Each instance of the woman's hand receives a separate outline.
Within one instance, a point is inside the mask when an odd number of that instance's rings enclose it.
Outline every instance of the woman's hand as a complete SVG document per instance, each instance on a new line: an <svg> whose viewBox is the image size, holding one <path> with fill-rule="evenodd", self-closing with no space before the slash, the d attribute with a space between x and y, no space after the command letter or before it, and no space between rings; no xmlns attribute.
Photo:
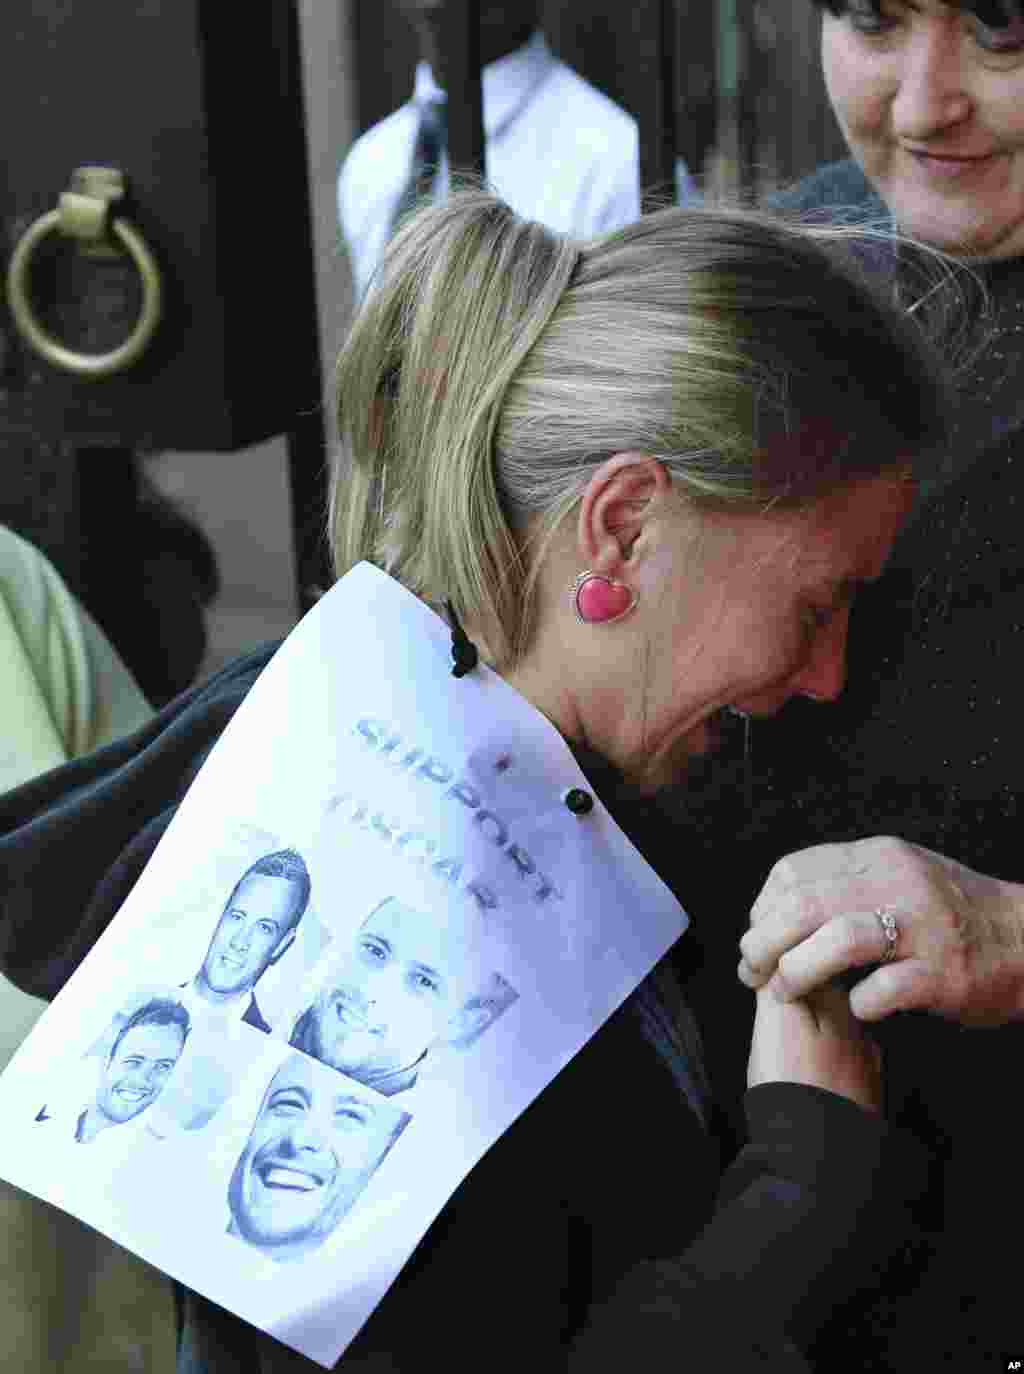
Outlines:
<svg viewBox="0 0 1024 1374"><path fill-rule="evenodd" d="M779 999L800 998L848 969L881 964L853 988L848 1001L855 1017L874 1022L897 1010L925 1009L970 1025L996 1025L1024 1016L1024 887L977 873L952 859L894 838L877 837L852 843L817 846L788 856L775 865L751 912L751 926L740 942L739 978L750 988L770 988ZM879 910L893 914L899 930L892 960L881 963L887 947Z"/></svg>
<svg viewBox="0 0 1024 1374"><path fill-rule="evenodd" d="M868 1110L881 1111L882 1096L881 1051L861 1024L852 1016L845 991L833 985L823 986L802 1000L782 1004L766 987L759 991L748 1070L748 1087L775 1081L795 1082L825 1089L848 1098Z"/></svg>

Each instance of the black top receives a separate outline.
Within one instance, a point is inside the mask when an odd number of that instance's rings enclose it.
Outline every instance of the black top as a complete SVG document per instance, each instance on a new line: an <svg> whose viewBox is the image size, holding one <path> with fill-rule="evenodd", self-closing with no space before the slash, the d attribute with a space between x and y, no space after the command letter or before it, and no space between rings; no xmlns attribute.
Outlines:
<svg viewBox="0 0 1024 1374"><path fill-rule="evenodd" d="M420 1370L432 1351L450 1368L476 1368L497 1356L507 1368L622 1369L638 1359L646 1371L677 1369L688 1354L699 1368L807 1370L802 1354L838 1302L873 1285L912 1233L911 1216L929 1187L927 1158L915 1142L840 1096L791 1084L761 1085L744 1098L750 1140L723 1176L720 1155L729 1150L728 1131L705 1132L665 1062L643 1034L630 1002L625 1003L479 1163L442 1212L408 1265L341 1361L344 1369ZM274 650L269 645L179 698L133 736L45 775L0 798L0 863L5 879L1 952L4 970L24 989L51 998L71 974L122 903L211 747ZM273 1341L204 1300L185 1295L186 1322L179 1369L214 1374L245 1368L275 1369ZM658 848L656 809L624 801L595 766L591 780L635 840L648 836ZM704 1022L706 1041L728 1031L716 1018Z"/></svg>
<svg viewBox="0 0 1024 1374"><path fill-rule="evenodd" d="M753 723L751 767L744 763L742 725L736 723L721 755L695 765L686 785L663 803L690 845L683 863L651 859L689 909L702 945L702 965L692 972L687 991L698 1017L715 1007L720 1027L734 1025L736 1033L707 1039L710 1076L735 1126L741 1110L733 1085L745 1057L750 1007L733 976L751 905L775 861L793 849L874 835L894 835L956 858L977 870L1024 883L1021 800L1024 754L1020 685L1024 672L1024 259L979 267L992 298L994 333L988 348L957 380L954 448L934 467L918 511L897 543L884 578L859 595L850 623L848 688L835 706L794 701L774 720ZM927 1136L945 1162L944 1207L933 1219L934 1250L923 1273L902 1291L889 1286L890 1302L863 1314L855 1331L838 1319L831 1337L849 1351L858 1340L857 1367L893 1371L939 1367L960 1370L1003 1369L1024 1350L1016 1265L1007 1265L1024 1222L1017 1138L1006 1117L1024 1062L1024 1025L970 1032L923 1013L895 1014L876 1028L886 1054L889 1117ZM821 169L786 200L797 209L846 207L843 218L876 218L880 204L852 161Z"/></svg>

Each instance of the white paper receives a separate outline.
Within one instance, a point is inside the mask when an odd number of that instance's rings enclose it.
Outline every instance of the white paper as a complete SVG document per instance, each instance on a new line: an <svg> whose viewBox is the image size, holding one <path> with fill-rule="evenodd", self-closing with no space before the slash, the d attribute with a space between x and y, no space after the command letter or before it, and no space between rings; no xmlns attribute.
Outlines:
<svg viewBox="0 0 1024 1374"><path fill-rule="evenodd" d="M475 1163L626 997L684 930L686 914L596 800L592 812L578 817L564 803L569 788L591 788L557 731L515 691L482 665L460 680L451 676L450 631L441 619L379 570L362 563L321 599L276 654L222 735L126 902L0 1078L0 1176L76 1216L187 1285L321 1364L332 1366L380 1300L440 1209ZM285 850L298 855L276 872L251 873L252 865ZM296 925L304 863L310 893Z"/></svg>

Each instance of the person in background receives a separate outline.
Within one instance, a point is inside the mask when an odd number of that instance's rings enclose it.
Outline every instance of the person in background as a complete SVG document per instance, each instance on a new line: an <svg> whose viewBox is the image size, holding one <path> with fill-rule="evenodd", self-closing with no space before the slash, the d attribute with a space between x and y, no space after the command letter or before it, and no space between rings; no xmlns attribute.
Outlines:
<svg viewBox="0 0 1024 1374"><path fill-rule="evenodd" d="M46 556L10 528L0 527L0 792L14 790L39 776L134 734L152 721L155 712L137 677ZM126 1348L148 1349L163 1326L170 1332L173 1315L170 1282L135 1257L68 1216L0 1182L0 1300L5 1316L0 1342L0 1364L15 1365L26 1374L42 1374L61 1361L66 1341L76 1341L78 1350L112 1362L122 1359ZM0 974L0 1067L5 1065L47 1005ZM212 552L204 565L207 588L216 575ZM166 666L149 680L152 685L166 676ZM168 506L149 503L147 510L165 512ZM120 1326L109 1319L114 1312L125 1318Z"/></svg>
<svg viewBox="0 0 1024 1374"><path fill-rule="evenodd" d="M483 0L479 10L487 184L518 213L568 235L588 236L629 223L640 214L638 129L632 117L553 55L539 27L539 0ZM391 0L416 32L420 56L412 99L357 139L342 165L337 189L340 229L349 253L357 302L364 295L396 223L422 194L439 201L446 195L449 168L445 148L445 102L446 62L441 23L446 0ZM676 170L682 199L697 196L683 164Z"/></svg>
<svg viewBox="0 0 1024 1374"><path fill-rule="evenodd" d="M49 559L7 526L0 527L0 791L12 789L29 779L131 733L152 719L154 712L134 678L97 624L71 592ZM0 977L0 1066L6 1063L46 1004L26 996L5 978Z"/></svg>
<svg viewBox="0 0 1024 1374"><path fill-rule="evenodd" d="M1024 1060L1024 865L1021 861L1021 766L1024 744L1017 689L1024 665L1024 10L1018 0L822 0L822 58L830 100L852 156L822 168L777 198L778 207L815 222L882 221L956 256L965 266L950 283L969 309L952 311L948 349L961 359L955 379L952 434L935 456L931 477L880 581L860 595L850 621L851 675L842 700L828 713L797 701L772 723L735 724L735 744L715 766L693 774L670 808L679 826L698 825L705 842L672 879L704 935L703 965L686 986L693 1000L725 1013L724 975L739 951L742 983L795 999L840 977L855 1015L874 1024L887 1056L889 1110L933 1140L944 1163L944 1210L935 1210L927 1261L881 1294L878 1304L838 1316L835 1359L885 1371L939 1365L964 1369L1006 1368L1019 1355L1020 1311L1015 1275L1002 1262L1024 1223L1015 1132L1007 1129L1007 1102ZM708 1045L713 1081L726 1085L742 1062L749 1015L738 987L727 1033ZM875 260L879 283L905 301L913 291L911 264L901 251ZM949 290L937 292L924 308L955 306ZM965 1026L1001 1027L988 1035L962 1034Z"/></svg>
<svg viewBox="0 0 1024 1374"><path fill-rule="evenodd" d="M5 526L0 526L0 735L0 790L10 789L32 777L130 733L153 718L153 711L137 682L90 615L74 597L51 562L30 543Z"/></svg>

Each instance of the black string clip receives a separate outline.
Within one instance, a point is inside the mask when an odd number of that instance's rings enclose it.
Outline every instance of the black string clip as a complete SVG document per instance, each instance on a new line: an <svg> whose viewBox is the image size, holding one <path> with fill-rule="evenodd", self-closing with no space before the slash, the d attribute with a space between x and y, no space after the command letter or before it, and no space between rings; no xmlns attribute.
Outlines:
<svg viewBox="0 0 1024 1374"><path fill-rule="evenodd" d="M590 793L583 789L574 787L567 790L563 795L563 801L567 808L574 816L581 817L587 815L593 810L594 800Z"/></svg>
<svg viewBox="0 0 1024 1374"><path fill-rule="evenodd" d="M479 659L478 650L466 634L450 600L446 600L445 605L452 631L452 655L454 662L452 674L457 679L463 677L477 666Z"/></svg>

